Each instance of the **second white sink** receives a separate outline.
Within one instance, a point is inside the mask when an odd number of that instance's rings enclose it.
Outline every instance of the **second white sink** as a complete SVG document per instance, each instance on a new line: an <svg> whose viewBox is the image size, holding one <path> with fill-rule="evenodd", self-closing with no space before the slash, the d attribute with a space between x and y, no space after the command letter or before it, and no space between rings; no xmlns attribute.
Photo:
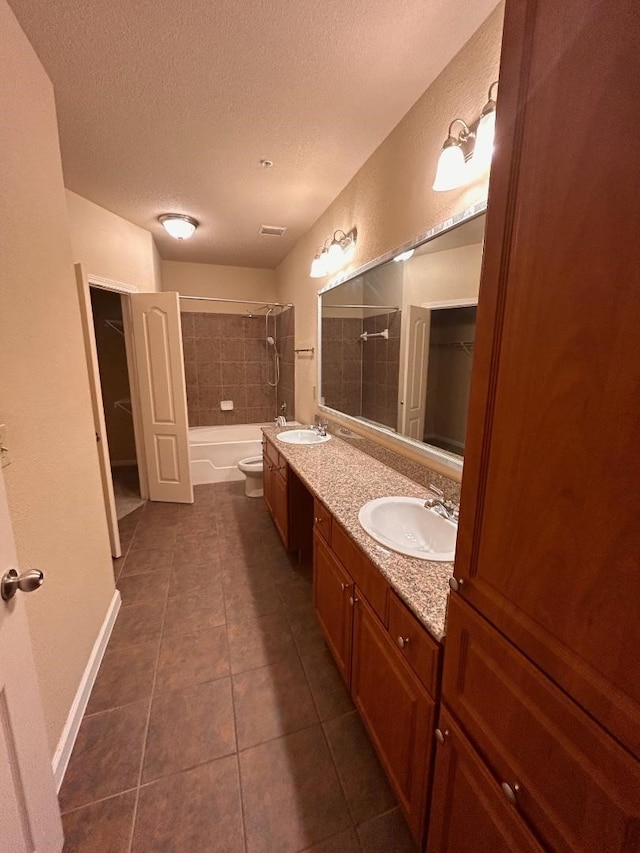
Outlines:
<svg viewBox="0 0 640 853"><path fill-rule="evenodd" d="M331 439L331 435L327 434L324 436L319 435L316 431L309 429L301 429L299 430L291 430L283 432L277 434L276 438L281 441L289 444L304 445L317 444L326 442Z"/></svg>
<svg viewBox="0 0 640 853"><path fill-rule="evenodd" d="M457 524L439 515L431 509L426 508L424 499L407 497L386 497L372 500L361 507L359 514L359 522L366 532L381 544L399 553L425 560L438 561L453 561L455 556L455 547L457 532Z"/></svg>

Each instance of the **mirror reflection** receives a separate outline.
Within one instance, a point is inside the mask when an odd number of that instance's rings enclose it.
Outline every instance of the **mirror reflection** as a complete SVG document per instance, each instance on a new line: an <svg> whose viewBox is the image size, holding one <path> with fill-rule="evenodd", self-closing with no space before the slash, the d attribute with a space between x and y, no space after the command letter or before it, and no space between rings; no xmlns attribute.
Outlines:
<svg viewBox="0 0 640 853"><path fill-rule="evenodd" d="M457 455L463 455L466 425L485 219L483 213L321 293L321 355L320 404L371 425Z"/></svg>

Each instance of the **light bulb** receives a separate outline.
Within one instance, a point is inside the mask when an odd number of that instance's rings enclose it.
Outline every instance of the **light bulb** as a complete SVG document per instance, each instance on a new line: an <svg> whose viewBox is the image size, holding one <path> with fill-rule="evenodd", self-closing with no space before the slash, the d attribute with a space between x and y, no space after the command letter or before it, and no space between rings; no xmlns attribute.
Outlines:
<svg viewBox="0 0 640 853"><path fill-rule="evenodd" d="M326 273L326 250L322 249L317 252L312 262L310 272L310 277L315 278L325 277Z"/></svg>
<svg viewBox="0 0 640 853"><path fill-rule="evenodd" d="M483 172L490 167L493 152L496 118L496 112L494 108L482 115L476 131L476 138L472 161L473 170L479 173Z"/></svg>
<svg viewBox="0 0 640 853"><path fill-rule="evenodd" d="M464 155L460 146L452 137L449 137L453 142L446 141L439 157L435 179L433 185L433 190L438 191L446 191L459 187L467 180L466 167Z"/></svg>
<svg viewBox="0 0 640 853"><path fill-rule="evenodd" d="M334 238L329 247L326 257L327 272L331 274L337 271L342 265L344 261L344 254L339 242Z"/></svg>

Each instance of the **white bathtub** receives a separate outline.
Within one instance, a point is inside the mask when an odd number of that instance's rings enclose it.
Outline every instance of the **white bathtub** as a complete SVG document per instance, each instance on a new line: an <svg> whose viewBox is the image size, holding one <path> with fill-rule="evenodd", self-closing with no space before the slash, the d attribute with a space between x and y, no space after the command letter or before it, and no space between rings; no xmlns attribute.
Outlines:
<svg viewBox="0 0 640 853"><path fill-rule="evenodd" d="M262 455L262 426L274 426L273 422L266 424L249 424L230 426L190 427L189 432L190 465L192 482L194 485L242 480L244 476L237 468L238 462L245 458Z"/></svg>

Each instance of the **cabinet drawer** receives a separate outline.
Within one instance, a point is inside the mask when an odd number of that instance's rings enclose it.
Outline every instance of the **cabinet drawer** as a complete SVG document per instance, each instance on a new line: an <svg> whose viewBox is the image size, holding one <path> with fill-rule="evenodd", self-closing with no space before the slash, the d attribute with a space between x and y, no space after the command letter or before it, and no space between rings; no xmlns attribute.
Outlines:
<svg viewBox="0 0 640 853"><path fill-rule="evenodd" d="M273 465L277 468L279 465L279 453L276 447L270 440L265 438L264 443L264 451L267 456Z"/></svg>
<svg viewBox="0 0 640 853"><path fill-rule="evenodd" d="M517 809L544 842L553 850L604 853L640 850L640 765L577 705L457 595L451 595L449 603L443 686L443 698L454 712L500 782L520 786L516 798Z"/></svg>
<svg viewBox="0 0 640 853"><path fill-rule="evenodd" d="M387 625L387 604L388 584L377 569L337 522L333 518L331 536L331 543L333 551L351 576L383 624Z"/></svg>
<svg viewBox="0 0 640 853"><path fill-rule="evenodd" d="M323 504L316 498L314 498L314 528L323 539L329 544L331 544L331 536L332 516Z"/></svg>
<svg viewBox="0 0 640 853"><path fill-rule="evenodd" d="M407 661L432 696L437 697L439 682L439 668L441 649L440 645L430 636L424 627L400 600L394 592L389 591L389 610L388 627L389 633Z"/></svg>

